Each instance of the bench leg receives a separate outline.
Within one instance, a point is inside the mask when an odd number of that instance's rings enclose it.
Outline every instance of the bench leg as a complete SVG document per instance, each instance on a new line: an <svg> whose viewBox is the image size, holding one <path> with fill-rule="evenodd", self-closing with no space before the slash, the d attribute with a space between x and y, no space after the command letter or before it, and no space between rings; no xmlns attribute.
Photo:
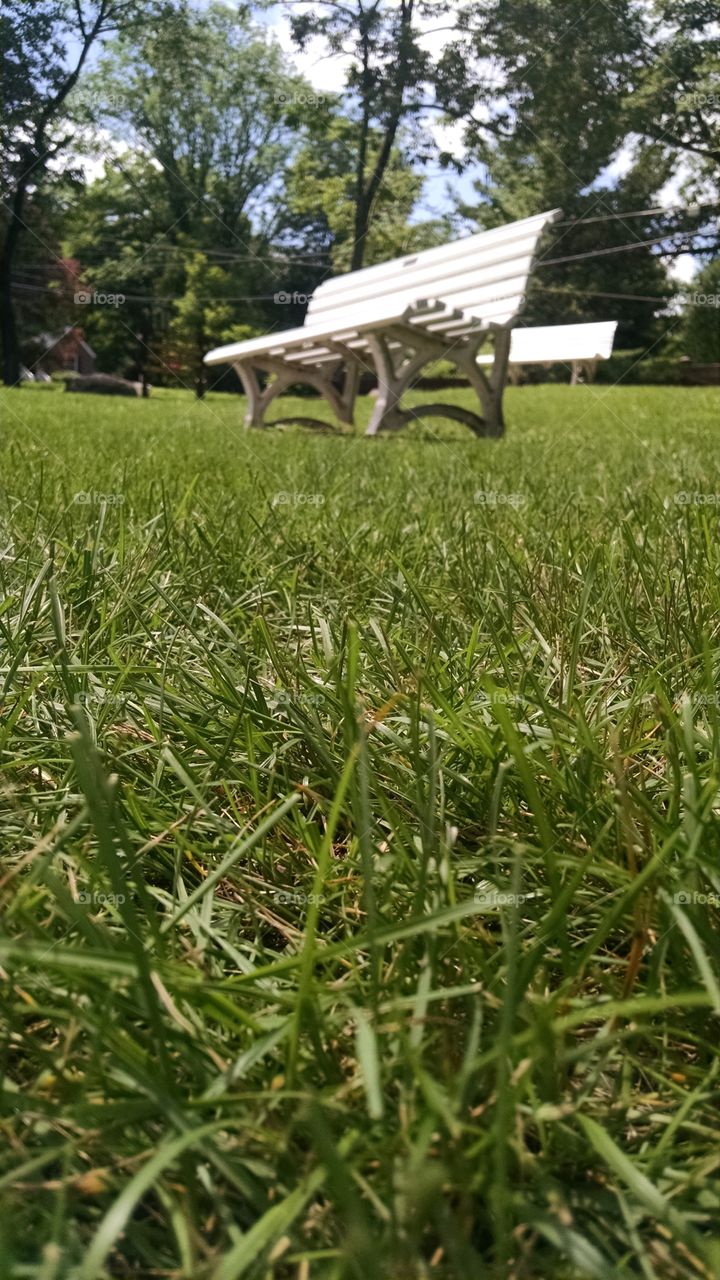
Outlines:
<svg viewBox="0 0 720 1280"><path fill-rule="evenodd" d="M464 339L443 349L430 339L423 340L422 332L409 338L405 334L406 346L398 353L391 352L384 335L368 335L368 344L374 361L378 379L378 395L366 435L372 436L383 430L396 430L416 419L441 416L466 424L478 437L499 438L504 434L502 399L507 373L510 345L510 330L495 330L495 359L490 378L485 375L477 364L477 353L485 335L480 335L473 339ZM450 359L467 379L475 391L482 407L482 416L458 406L435 403L404 409L399 408L401 397L426 364L439 357Z"/></svg>
<svg viewBox="0 0 720 1280"><path fill-rule="evenodd" d="M396 430L414 420L430 416L443 416L467 425L478 437L499 438L504 434L502 399L507 376L511 334L509 330L499 329L495 331L495 357L491 373L488 377L477 364L478 349L486 335L479 334L445 345L433 335L424 335L422 330L402 332L402 345L399 351L390 350L387 340L396 334L369 334L367 339L378 378L377 400L366 435L371 436L382 430ZM327 366L289 366L279 357L260 356L248 361L236 361L234 366L247 396L246 427L263 427L266 411L271 401L297 383L307 383L327 400L340 422L352 425L360 374L360 362L337 346L340 359L334 370L342 367L344 374L341 390L333 382L333 374ZM482 409L482 415L459 406L435 403L404 409L400 407L401 398L428 363L439 358L451 359L476 392ZM256 374L258 369L272 375L272 381L262 390ZM316 423L326 429L328 423L303 417L304 424Z"/></svg>
<svg viewBox="0 0 720 1280"><path fill-rule="evenodd" d="M260 357L250 362L236 361L234 367L240 379L248 401L245 423L246 428L264 426L265 412L273 400L297 383L307 383L326 399L340 421L352 425L359 373L354 361L347 366L342 392L332 384L331 376L315 368L293 367L286 365L279 359ZM271 375L273 380L262 390L257 377L256 368ZM302 418L305 424L315 423L326 428L328 424L318 419ZM298 421L297 416L289 419L278 419L277 421Z"/></svg>
<svg viewBox="0 0 720 1280"><path fill-rule="evenodd" d="M477 363L478 348L481 342L469 343L464 351L450 355L459 371L465 374L477 394L483 409L484 426L483 435L492 438L501 438L505 430L503 410L503 396L508 374L511 333L510 329L496 329L494 335L495 345L493 365L489 376L485 374Z"/></svg>
<svg viewBox="0 0 720 1280"><path fill-rule="evenodd" d="M359 387L361 370L360 365L356 359L350 359L344 363L344 378L341 396L344 413L340 420L350 425L354 425L354 409Z"/></svg>
<svg viewBox="0 0 720 1280"><path fill-rule="evenodd" d="M374 362L378 380L377 397L374 410L365 434L372 437L382 429L397 430L412 416L411 411L400 411L399 403L403 393L433 355L424 347L413 355L407 350L403 353L405 357L397 368L384 336L369 334L367 341Z"/></svg>
<svg viewBox="0 0 720 1280"><path fill-rule="evenodd" d="M244 422L246 428L262 425L262 393L254 369L247 363L237 361L233 366L240 380L247 399L247 409Z"/></svg>

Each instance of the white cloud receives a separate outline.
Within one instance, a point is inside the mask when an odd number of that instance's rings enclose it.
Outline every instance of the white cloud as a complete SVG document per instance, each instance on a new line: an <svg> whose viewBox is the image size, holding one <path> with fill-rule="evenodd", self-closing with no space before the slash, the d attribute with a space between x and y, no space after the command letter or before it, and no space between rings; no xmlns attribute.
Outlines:
<svg viewBox="0 0 720 1280"><path fill-rule="evenodd" d="M672 278L686 283L691 281L697 273L699 266L698 260L690 254L683 254L674 261L670 268L670 274Z"/></svg>

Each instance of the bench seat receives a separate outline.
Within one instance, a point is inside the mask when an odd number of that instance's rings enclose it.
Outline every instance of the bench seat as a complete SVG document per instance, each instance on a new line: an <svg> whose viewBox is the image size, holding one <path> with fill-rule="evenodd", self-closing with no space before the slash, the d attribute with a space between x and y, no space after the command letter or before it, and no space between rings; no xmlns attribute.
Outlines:
<svg viewBox="0 0 720 1280"><path fill-rule="evenodd" d="M509 356L509 371L510 381L515 381L522 366L529 364L549 365L553 363L562 363L571 365L571 384L576 386L582 373L589 381L593 379L597 362L611 357L618 321L609 321L528 328L517 328L513 330ZM478 359L479 366L492 364L492 356L480 355Z"/></svg>

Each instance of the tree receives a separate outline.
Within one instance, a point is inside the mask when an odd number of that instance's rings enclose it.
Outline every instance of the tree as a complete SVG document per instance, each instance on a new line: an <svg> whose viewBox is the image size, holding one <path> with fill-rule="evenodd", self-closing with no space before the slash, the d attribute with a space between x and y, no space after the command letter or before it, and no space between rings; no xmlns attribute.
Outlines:
<svg viewBox="0 0 720 1280"><path fill-rule="evenodd" d="M656 317L673 291L664 260L687 249L693 238L676 238L675 231L688 225L688 217L653 212L658 192L672 175L672 157L659 145L634 148L629 143L628 105L643 73L644 9L633 0L613 0L613 5L579 6L576 0L491 0L490 4L472 5L464 13L465 55L455 71L450 102L468 111L486 87L483 78L489 58L498 84L491 114L469 115L465 134L473 155L482 162L488 176L478 186L479 204L464 211L487 227L556 207L563 209L565 220L548 232L539 267L533 275L524 322L541 323L620 318L618 346L653 346L667 325ZM610 165L621 154L627 171L619 178L610 177ZM625 211L650 210L640 217L623 217Z"/></svg>
<svg viewBox="0 0 720 1280"><path fill-rule="evenodd" d="M310 243L326 260L326 270L336 274L351 269L355 242L354 169L356 127L354 122L339 114L325 116L319 120L288 172L286 196L288 215L285 230L294 227L304 243ZM369 265L425 248L448 238L448 226L440 220L413 224L410 219L423 185L422 175L412 168L412 152L401 132L388 160L384 180L377 193L372 218L364 240L364 261ZM383 141L380 136L370 134L367 153L370 165L374 164Z"/></svg>
<svg viewBox="0 0 720 1280"><path fill-rule="evenodd" d="M567 188L567 173L571 170L578 189L592 182L601 167L607 163L627 133L625 97L634 87L642 35L641 10L637 0L612 0L612 4L587 5L578 0L469 0L458 16L462 38L446 50L441 57L443 103L465 120L466 140L480 160L492 162L497 151L522 173L525 155L538 156L548 196L554 183L562 194Z"/></svg>
<svg viewBox="0 0 720 1280"><path fill-rule="evenodd" d="M688 300L684 315L685 319L683 335L685 352L697 361L720 364L720 258L708 264L693 280L688 289Z"/></svg>
<svg viewBox="0 0 720 1280"><path fill-rule="evenodd" d="M26 207L30 193L38 187L50 159L57 161L70 140L61 127L67 115L68 100L83 71L92 48L103 35L131 17L135 10L135 0L73 0L11 0L5 5L0 26L0 53L2 57L5 101L0 140L2 147L0 174L4 212L0 248L0 307L2 311L3 381L14 386L20 379L20 352L12 288L12 270L17 248L25 226Z"/></svg>
<svg viewBox="0 0 720 1280"><path fill-rule="evenodd" d="M702 182L711 181L719 198L718 173L720 166L720 35L717 0L656 0L645 13L645 29L640 49L640 70L636 92L627 104L630 125L670 152L683 155L691 170Z"/></svg>
<svg viewBox="0 0 720 1280"><path fill-rule="evenodd" d="M317 6L291 16L292 33L300 49L304 49L313 37L323 37L331 54L351 58L347 79L347 117L353 123L352 170L352 230L349 262L351 271L361 267L366 259L368 239L380 191L392 165L403 124L421 120L429 111L439 109L434 87L434 61L421 41L433 31L422 24L428 22L445 27L452 9L451 0L400 0L396 3L379 0L347 0L346 4L331 0L318 0ZM416 160L428 159L428 140L417 133Z"/></svg>
<svg viewBox="0 0 720 1280"><path fill-rule="evenodd" d="M169 219L162 176L148 158L142 154L117 156L96 179L81 190L65 222L65 244L68 254L78 262L81 280L92 300L74 308L73 322L82 324L103 370L146 383L148 376L157 382L160 372L159 361L154 357L155 343L164 329L169 308L162 303L166 288L167 256L154 252L154 246L163 244L162 236ZM120 307L96 305L93 300L97 294L124 298Z"/></svg>
<svg viewBox="0 0 720 1280"><path fill-rule="evenodd" d="M160 22L123 35L113 44L93 81L95 92L107 102L108 124L118 140L152 158L162 174L170 218L167 236L192 235L199 243L241 247L248 235L248 211L261 216L263 204L280 188L282 173L296 140L288 123L287 96L280 86L306 86L293 75L278 45L224 4L214 3L204 10L165 4Z"/></svg>
<svg viewBox="0 0 720 1280"><path fill-rule="evenodd" d="M718 189L717 185L720 109L719 38L710 16L717 17L717 0L612 0L589 6L576 0L469 0L458 19L464 38L444 55L440 78L450 107L466 114L466 140L503 190L532 192L537 170L541 172L544 199L565 208L568 188L583 193L597 187L604 168L631 150L649 191L656 195L683 158L692 176L685 193L711 202L707 209L682 209L666 216L661 229L674 238L665 247L667 256L714 250L717 244ZM494 95L488 93L489 67L495 79ZM482 102L486 110L474 115L476 103Z"/></svg>
<svg viewBox="0 0 720 1280"><path fill-rule="evenodd" d="M88 316L90 329L100 352L136 365L145 349L153 380L185 370L202 394L205 374L196 357L196 329L211 329L212 308L198 307L197 254L203 255L235 303L242 303L245 324L277 323L271 299L288 286L288 270L281 254L276 263L269 237L279 204L284 170L302 136L292 103L298 93L307 94L309 86L291 71L278 45L246 19L219 3L202 10L175 3L161 5L162 21L126 32L111 45L96 74L87 81L83 101L104 104L112 154L103 178L92 183L75 216L67 241L94 283L127 297L122 313ZM168 366L163 368L159 352L168 352Z"/></svg>
<svg viewBox="0 0 720 1280"><path fill-rule="evenodd" d="M167 365L192 379L197 398L203 398L207 387L206 367L203 362L207 350L224 340L232 318L230 306L223 302L223 292L227 291L229 283L227 275L222 269L211 265L204 253L193 253L186 267L186 286L184 294L174 303L174 316L170 326L167 343Z"/></svg>
<svg viewBox="0 0 720 1280"><path fill-rule="evenodd" d="M642 137L668 161L681 180L680 193L685 208L679 209L674 229L686 228L685 238L677 237L673 252L715 256L720 249L720 37L717 0L656 0L644 9L644 25L635 90L625 103L628 129Z"/></svg>

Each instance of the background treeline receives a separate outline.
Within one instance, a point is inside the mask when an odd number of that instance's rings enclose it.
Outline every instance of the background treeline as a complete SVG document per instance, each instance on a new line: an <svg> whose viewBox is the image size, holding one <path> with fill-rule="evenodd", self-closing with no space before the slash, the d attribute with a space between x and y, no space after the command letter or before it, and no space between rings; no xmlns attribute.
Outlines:
<svg viewBox="0 0 720 1280"><path fill-rule="evenodd" d="M619 318L618 348L720 361L720 270L718 226L720 203L720 47L715 0L618 0L589 7L583 0L424 0L323 2L259 8L182 0L9 0L0 22L4 98L0 136L0 286L4 380L12 385L37 356L38 336L80 324L106 372L206 389L201 355L217 343L300 322L313 288L325 277L560 205L564 211L533 282L526 321L544 323ZM345 91L325 94L302 77L277 37L280 20L287 21L295 47L345 61ZM436 215L427 214L427 177L468 169L478 174L472 199L447 198ZM695 253L702 269L682 298L670 273L674 257ZM75 301L84 292L124 296L122 306ZM462 139L462 160L437 139ZM657 202L672 180L673 200L662 210Z"/></svg>

